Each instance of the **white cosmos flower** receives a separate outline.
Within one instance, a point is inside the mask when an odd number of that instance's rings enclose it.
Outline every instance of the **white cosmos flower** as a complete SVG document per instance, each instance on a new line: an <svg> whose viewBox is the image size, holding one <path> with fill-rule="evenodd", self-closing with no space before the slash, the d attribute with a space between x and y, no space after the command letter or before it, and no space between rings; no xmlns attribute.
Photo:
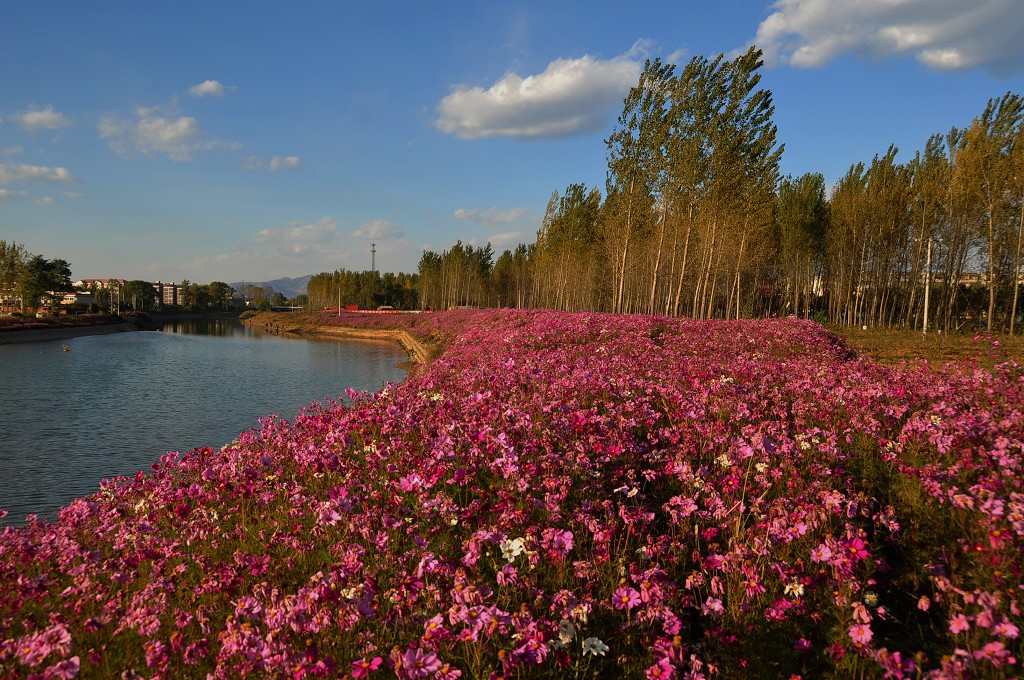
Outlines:
<svg viewBox="0 0 1024 680"><path fill-rule="evenodd" d="M567 619L562 619L559 624L559 640L564 644L568 644L574 638L576 630L575 627L571 621Z"/></svg>
<svg viewBox="0 0 1024 680"><path fill-rule="evenodd" d="M524 552L525 548L525 541L521 538L516 538L511 540L507 539L499 544L503 557L511 564L518 556Z"/></svg>
<svg viewBox="0 0 1024 680"><path fill-rule="evenodd" d="M610 648L597 637L588 637L583 642L583 655L589 654L595 656L599 655L603 656Z"/></svg>

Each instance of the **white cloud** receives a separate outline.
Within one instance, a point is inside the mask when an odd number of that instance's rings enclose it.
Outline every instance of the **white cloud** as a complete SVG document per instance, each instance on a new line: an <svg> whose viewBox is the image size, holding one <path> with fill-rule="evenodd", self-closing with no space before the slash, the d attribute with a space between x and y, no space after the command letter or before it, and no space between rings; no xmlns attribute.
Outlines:
<svg viewBox="0 0 1024 680"><path fill-rule="evenodd" d="M99 121L98 130L101 138L106 139L109 147L120 156L127 157L137 153L150 157L163 154L176 161L189 161L194 152L225 146L238 146L231 143L208 140L201 131L198 122L194 117L165 112L155 107L138 107L135 112L135 120L127 123L112 116L105 116Z"/></svg>
<svg viewBox="0 0 1024 680"><path fill-rule="evenodd" d="M261 245L272 253L296 255L306 253L329 253L338 251L338 221L328 215L310 223L298 221L289 223L275 229L264 229L253 238L253 242Z"/></svg>
<svg viewBox="0 0 1024 680"><path fill-rule="evenodd" d="M23 113L12 117L23 130L31 132L42 130L52 130L71 126L73 121L57 111L52 105L41 109L33 107Z"/></svg>
<svg viewBox="0 0 1024 680"><path fill-rule="evenodd" d="M639 43L627 53L608 60L601 60L587 55L574 59L562 59L551 62L542 73L525 77L510 72L488 88L457 85L439 104L439 116L435 125L442 131L466 139L505 137L526 139L563 137L592 132L608 127L610 112L638 80L642 67L642 52L646 45Z"/></svg>
<svg viewBox="0 0 1024 680"><path fill-rule="evenodd" d="M300 157L296 156L273 156L269 162L265 162L254 156L248 156L242 160L243 168L250 170L260 170L265 168L270 171L289 170L296 170L301 168L302 163Z"/></svg>
<svg viewBox="0 0 1024 680"><path fill-rule="evenodd" d="M369 239L381 239L401 237L403 233L399 225L385 219L378 219L361 224L360 227L351 233L352 238Z"/></svg>
<svg viewBox="0 0 1024 680"><path fill-rule="evenodd" d="M470 220L479 225L493 227L514 223L529 215L529 208L522 207L506 210L500 210L495 207L486 210L459 208L453 212L453 217L458 220Z"/></svg>
<svg viewBox="0 0 1024 680"><path fill-rule="evenodd" d="M24 164L14 164L0 163L0 184L10 184L18 182L39 180L48 181L58 181L73 182L77 181L65 167L53 167Z"/></svg>
<svg viewBox="0 0 1024 680"><path fill-rule="evenodd" d="M522 232L516 231L508 231L494 234L487 240L496 251L500 251L522 242Z"/></svg>
<svg viewBox="0 0 1024 680"><path fill-rule="evenodd" d="M207 80L188 89L189 94L194 97L209 97L224 98L225 88L223 84L216 80Z"/></svg>
<svg viewBox="0 0 1024 680"><path fill-rule="evenodd" d="M0 147L0 156L12 156L17 155L24 152L24 148L20 146L13 146L9 147Z"/></svg>
<svg viewBox="0 0 1024 680"><path fill-rule="evenodd" d="M23 191L16 191L0 187L0 203L6 203L27 196L27 192Z"/></svg>
<svg viewBox="0 0 1024 680"><path fill-rule="evenodd" d="M845 52L880 58L895 55L911 55L930 68L945 70L986 67L999 73L1024 70L1024 15L1019 0L900 0L776 0L773 12L760 25L753 43L764 50L766 64L785 63L799 67L819 67Z"/></svg>
<svg viewBox="0 0 1024 680"><path fill-rule="evenodd" d="M52 197L48 196L44 196L37 199L36 202L37 205L52 205L56 203L56 199Z"/></svg>
<svg viewBox="0 0 1024 680"><path fill-rule="evenodd" d="M268 167L270 171L285 170L293 170L301 168L301 159L297 156L288 156L284 157L280 156L274 156L269 163Z"/></svg>

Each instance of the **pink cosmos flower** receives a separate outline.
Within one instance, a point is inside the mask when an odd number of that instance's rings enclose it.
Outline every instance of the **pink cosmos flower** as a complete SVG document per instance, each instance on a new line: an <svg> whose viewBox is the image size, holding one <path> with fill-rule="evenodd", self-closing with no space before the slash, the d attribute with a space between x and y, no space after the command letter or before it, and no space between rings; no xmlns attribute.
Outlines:
<svg viewBox="0 0 1024 680"><path fill-rule="evenodd" d="M518 577L517 569L510 564L505 564L496 574L496 581L499 585L503 586L516 584Z"/></svg>
<svg viewBox="0 0 1024 680"><path fill-rule="evenodd" d="M832 555L830 548L826 544L821 544L811 550L811 558L814 563L823 563L827 562L831 559Z"/></svg>
<svg viewBox="0 0 1024 680"><path fill-rule="evenodd" d="M708 597L706 601L702 606L702 613L706 616L721 616L724 612L722 600L714 597Z"/></svg>
<svg viewBox="0 0 1024 680"><path fill-rule="evenodd" d="M1012 656L1011 650L1006 649L1004 643L997 641L987 643L982 649L974 651L974 658L978 660L987 659L997 668L1005 665L1012 665L1016 663L1016 658Z"/></svg>
<svg viewBox="0 0 1024 680"><path fill-rule="evenodd" d="M859 537L855 537L844 543L844 552L846 556L853 560L858 561L866 559L869 554L864 540Z"/></svg>
<svg viewBox="0 0 1024 680"><path fill-rule="evenodd" d="M574 542L574 537L572 531L558 529L547 528L542 533L541 547L549 551L555 558L563 558L572 550Z"/></svg>
<svg viewBox="0 0 1024 680"><path fill-rule="evenodd" d="M409 649L402 658L403 667L413 678L426 677L436 672L441 667L441 663L435 653L431 652L426 652L418 647L414 649Z"/></svg>
<svg viewBox="0 0 1024 680"><path fill-rule="evenodd" d="M453 668L450 664L446 663L439 668L434 677L434 680L455 680L463 675L462 674L461 670Z"/></svg>
<svg viewBox="0 0 1024 680"><path fill-rule="evenodd" d="M352 673L352 677L356 679L366 678L370 672L378 669L384 661L379 655L368 661L365 657L351 663Z"/></svg>
<svg viewBox="0 0 1024 680"><path fill-rule="evenodd" d="M80 669L80 657L76 656L62 661L50 667L46 670L45 677L65 680L76 677Z"/></svg>
<svg viewBox="0 0 1024 680"><path fill-rule="evenodd" d="M645 677L651 680L669 680L675 677L676 668L667 658L663 657L656 663L645 670Z"/></svg>
<svg viewBox="0 0 1024 680"><path fill-rule="evenodd" d="M962 614L957 614L952 619L949 626L949 629L952 633L957 634L964 632L970 629L970 623L967 617Z"/></svg>
<svg viewBox="0 0 1024 680"><path fill-rule="evenodd" d="M158 640L147 640L144 645L146 666L150 668L154 668L160 666L166 662L168 657L165 644Z"/></svg>
<svg viewBox="0 0 1024 680"><path fill-rule="evenodd" d="M615 609L623 609L630 610L640 604L641 600L639 592L630 587L619 587L613 594L612 598Z"/></svg>
<svg viewBox="0 0 1024 680"><path fill-rule="evenodd" d="M849 627L849 635L851 639L855 644L864 645L868 644L873 637L873 633L869 625L863 624L857 624Z"/></svg>
<svg viewBox="0 0 1024 680"><path fill-rule="evenodd" d="M1012 639L1016 639L1019 635L1019 628L1010 622L1004 621L996 625L992 628L992 632L998 636Z"/></svg>

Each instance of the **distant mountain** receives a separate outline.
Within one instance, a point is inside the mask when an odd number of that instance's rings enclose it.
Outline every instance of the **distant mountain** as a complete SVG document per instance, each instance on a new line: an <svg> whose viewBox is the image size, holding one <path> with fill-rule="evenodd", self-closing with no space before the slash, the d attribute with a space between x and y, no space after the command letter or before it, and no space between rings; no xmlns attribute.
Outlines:
<svg viewBox="0 0 1024 680"><path fill-rule="evenodd" d="M274 292L279 292L288 298L293 298L299 295L307 293L307 284L313 275L306 275L298 278L284 278L268 281L249 281L229 283L228 285L237 290L243 285L250 286L254 286L271 287Z"/></svg>

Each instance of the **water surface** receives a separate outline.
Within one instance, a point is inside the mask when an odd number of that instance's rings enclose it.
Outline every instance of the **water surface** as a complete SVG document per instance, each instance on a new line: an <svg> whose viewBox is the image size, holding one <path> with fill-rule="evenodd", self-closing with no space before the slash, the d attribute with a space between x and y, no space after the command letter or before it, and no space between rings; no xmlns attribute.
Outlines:
<svg viewBox="0 0 1024 680"><path fill-rule="evenodd" d="M314 401L340 398L348 386L360 390L378 390L387 382L401 380L406 373L395 365L406 358L405 351L391 342L296 339L253 331L234 321L185 321L165 324L162 332L135 332L73 338L61 341L0 345L0 508L10 511L2 525L20 524L29 513L50 516L73 499L97 491L101 480L145 470L164 453L208 445L218 448L246 429L259 426L259 418L273 413L289 420Z"/></svg>

